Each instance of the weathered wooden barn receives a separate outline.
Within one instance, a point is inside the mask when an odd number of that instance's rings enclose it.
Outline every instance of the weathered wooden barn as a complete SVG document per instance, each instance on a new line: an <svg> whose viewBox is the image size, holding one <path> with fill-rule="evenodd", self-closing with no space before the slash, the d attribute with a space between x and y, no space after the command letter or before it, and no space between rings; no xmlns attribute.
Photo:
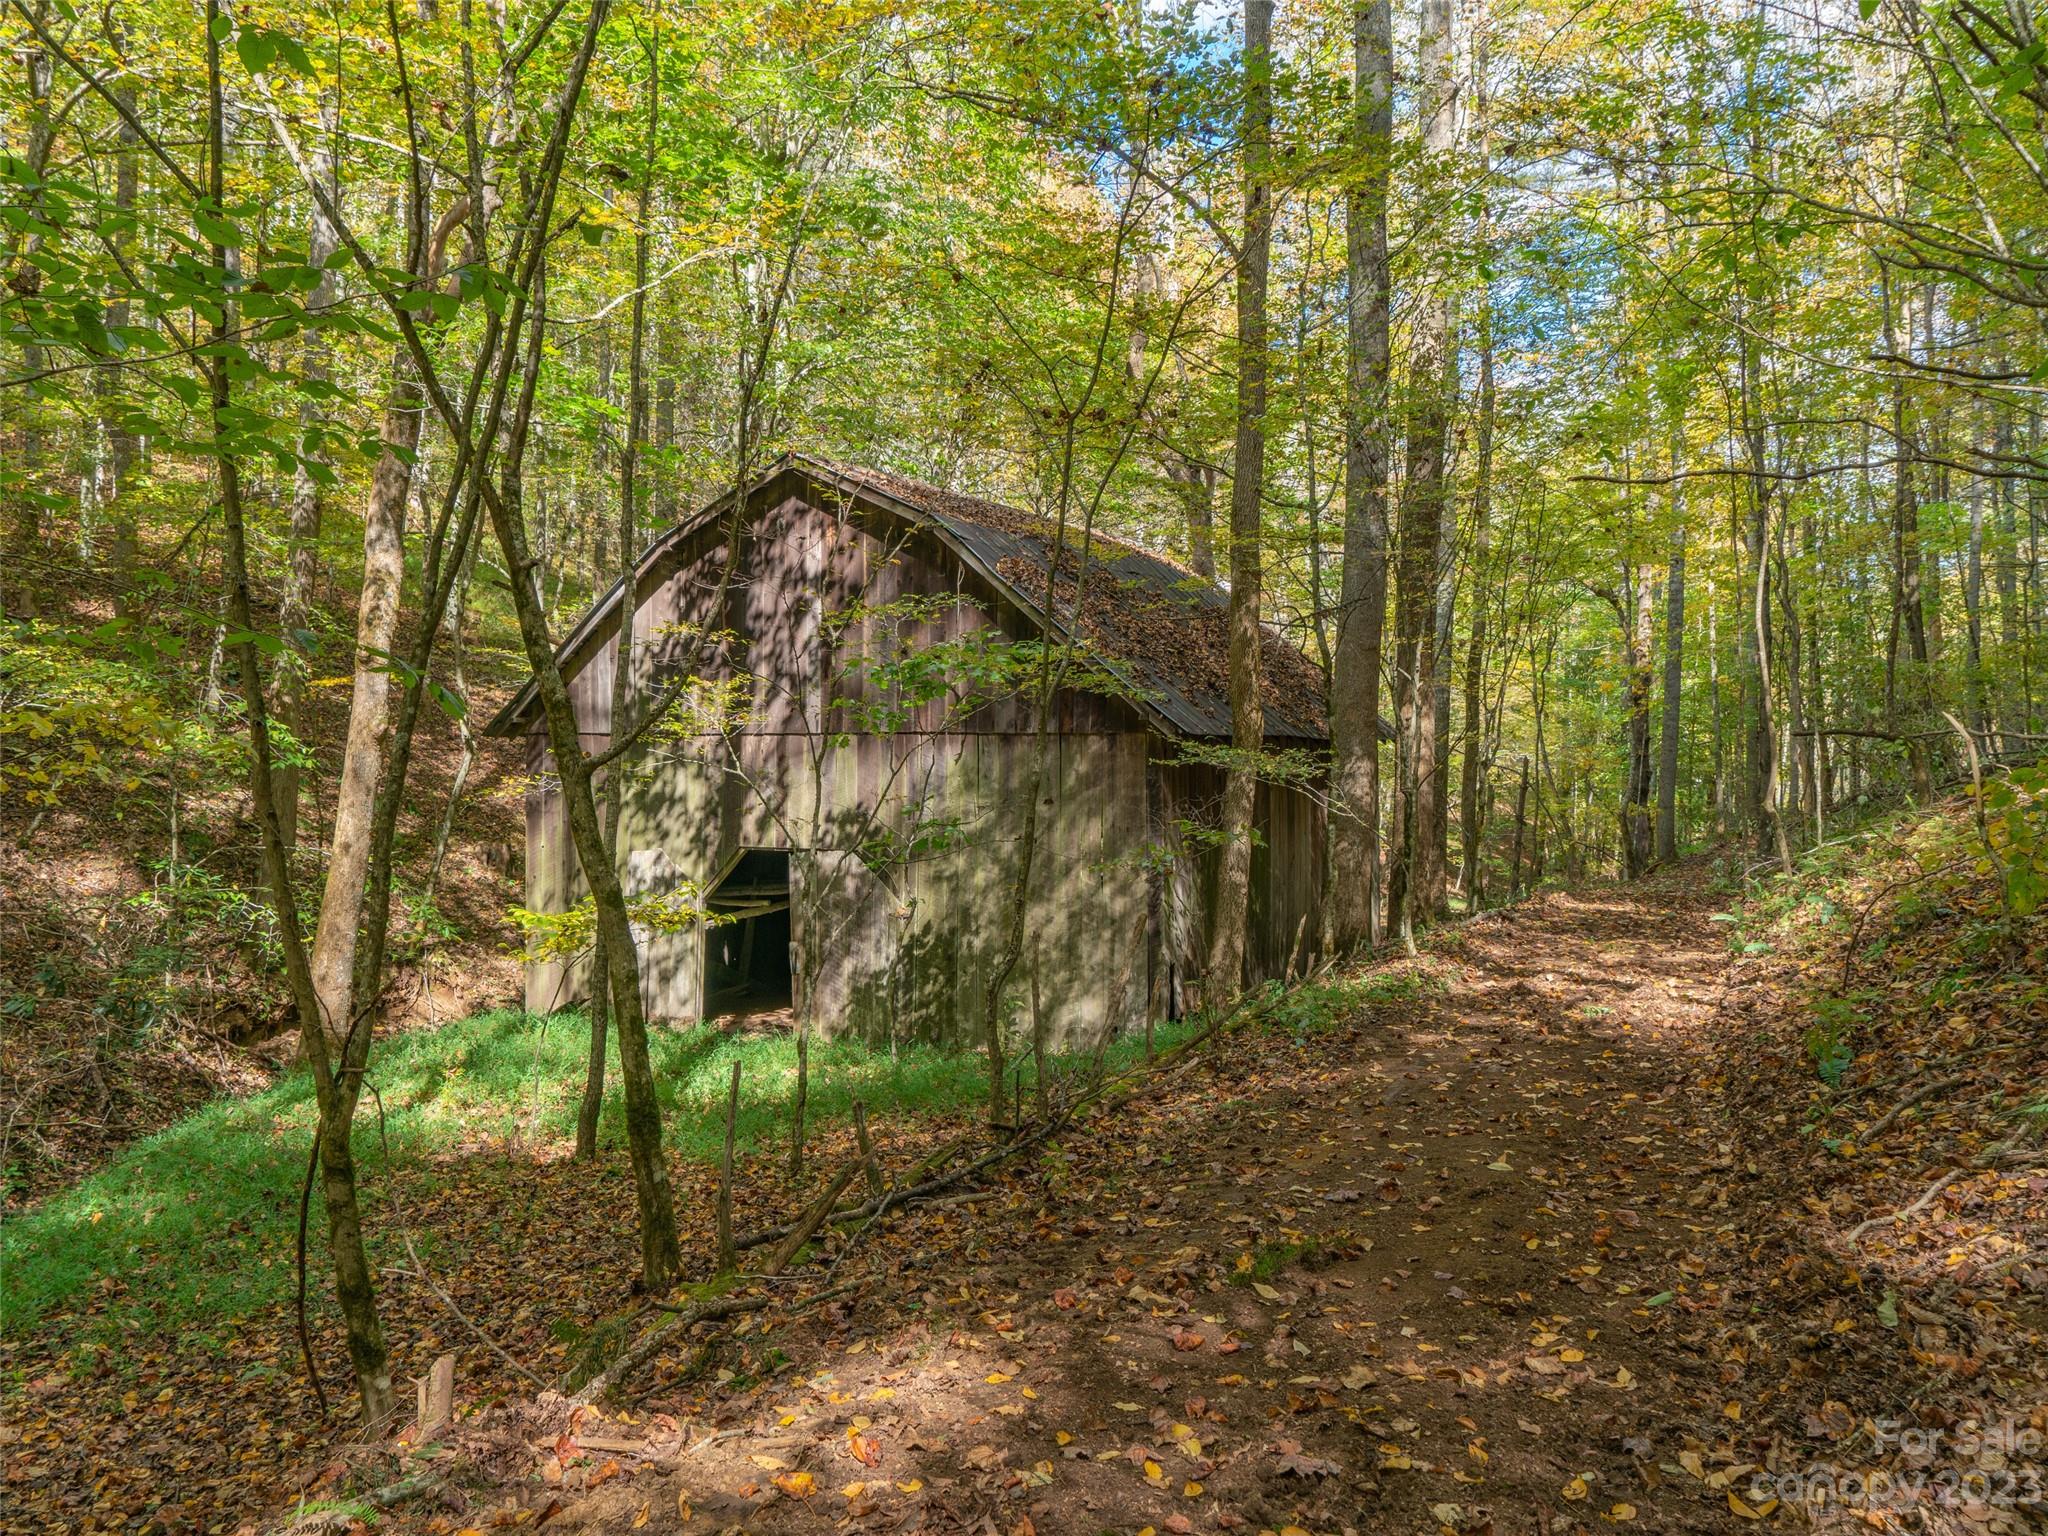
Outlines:
<svg viewBox="0 0 2048 1536"><path fill-rule="evenodd" d="M625 761L619 855L629 897L664 896L716 919L642 931L643 977L651 1017L682 1020L793 1003L824 1032L958 1044L979 1039L987 978L1022 858L1025 795L1037 740L1029 697L1017 689L1048 629L1085 651L1048 711L1039 825L1029 884L1026 948L1007 989L1012 1019L1026 1028L1033 989L1054 1045L1090 1045L1104 1033L1183 1013L1198 997L1213 909L1222 772L1211 749L1228 742L1226 596L1162 557L1097 537L1083 571L1076 528L1054 562L1056 528L1031 514L876 470L794 455L659 536L639 559L633 620L635 699L680 701ZM1246 981L1304 970L1318 951L1326 847L1318 768L1303 779L1259 789ZM566 911L584 892L530 683L486 729L529 741L527 903L538 912ZM1318 763L1326 741L1320 674L1284 637L1268 631L1264 656L1267 744ZM615 586L568 635L559 652L590 750L607 745L621 590ZM580 998L585 963L528 965L527 1006L543 1011Z"/></svg>

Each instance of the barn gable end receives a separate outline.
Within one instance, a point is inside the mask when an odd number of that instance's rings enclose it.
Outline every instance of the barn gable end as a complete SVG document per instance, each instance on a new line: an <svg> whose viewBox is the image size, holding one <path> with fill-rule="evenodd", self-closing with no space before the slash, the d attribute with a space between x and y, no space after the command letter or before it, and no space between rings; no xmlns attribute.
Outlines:
<svg viewBox="0 0 2048 1536"><path fill-rule="evenodd" d="M853 659L889 655L908 631L923 645L1004 648L1038 637L1055 540L1027 515L874 472L792 457L751 488L739 526L741 559L715 614L734 516L729 496L659 538L642 557L634 622L636 699L662 696L706 629L737 637L710 677L738 678L747 702L738 728L643 741L621 766L621 866L629 897L710 892L750 850L770 850L787 870L786 940L765 897L737 939L732 925L641 933L645 1001L655 1018L694 1019L710 1008L705 978L730 978L740 958L764 976L757 935L788 943L797 1004L825 1031L954 1044L976 1041L1019 855L1033 738L1029 707L1013 696L970 708L938 700L905 714ZM1228 711L1199 652L1210 620L1221 631L1221 596L1158 557L1099 540L1077 620L1069 548L1052 590L1062 632L1083 634L1109 675L1104 688L1066 688L1056 700L1028 907L1026 952L1009 989L1021 1014L1034 981L1056 1047L1182 1010L1206 950L1214 855L1182 846L1182 829L1213 814L1221 774L1167 759L1174 736L1209 737ZM1254 979L1303 967L1317 947L1323 847L1321 808L1307 793L1262 787L1250 967ZM536 786L529 795L528 905L562 912L584 894L528 695L522 694L488 729L528 735ZM564 640L562 658L589 749L607 745L617 589ZM1275 635L1283 651L1266 706L1276 745L1315 747L1323 736L1315 669ZM529 966L527 1005L540 1011L581 998L584 967Z"/></svg>

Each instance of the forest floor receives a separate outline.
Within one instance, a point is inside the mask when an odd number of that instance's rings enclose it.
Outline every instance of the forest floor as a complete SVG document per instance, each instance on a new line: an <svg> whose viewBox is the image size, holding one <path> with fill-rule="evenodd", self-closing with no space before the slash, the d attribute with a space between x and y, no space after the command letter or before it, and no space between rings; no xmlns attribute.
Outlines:
<svg viewBox="0 0 2048 1536"><path fill-rule="evenodd" d="M1187 1533L1727 1531L1786 1526L2004 1532L2043 1529L2048 1457L2048 1164L2039 1146L2048 1069L2048 930L1998 916L1986 882L1951 883L1923 910L1890 905L1850 934L1865 952L1853 1064L1824 1083L1814 1072L1812 995L1837 984L1850 888L1873 892L1914 840L1904 829L1844 849L1839 867L1735 896L1702 861L1629 887L1549 895L1433 934L1423 956L1315 981L1264 1003L1255 1022L1188 1051L1114 1111L1087 1117L976 1187L881 1222L828 1283L818 1265L765 1285L774 1307L675 1344L599 1410L542 1391L594 1337L613 1347L647 1316L626 1289L635 1247L623 1153L576 1164L560 1144L484 1137L389 1178L372 1220L418 1234L383 1248L384 1306L401 1381L454 1352L459 1415L432 1443L359 1445L314 1409L282 1302L216 1329L127 1334L121 1354L65 1352L77 1324L150 1286L104 1287L5 1352L0 1529L10 1532L469 1531ZM782 1219L854 1151L842 1126L816 1135L806 1184L770 1146L742 1160L739 1229ZM877 1125L883 1162L899 1171L963 1127L960 1114L899 1114ZM675 1176L688 1267L710 1258L712 1172L685 1160ZM318 1307L314 1340L339 1409L348 1407L338 1328ZM1812 1494L1878 1473L1890 1479L1874 1500ZM851 1282L853 1291L802 1311L799 1298Z"/></svg>
<svg viewBox="0 0 2048 1536"><path fill-rule="evenodd" d="M560 1531L1341 1532L1726 1531L1812 1523L1826 1529L2041 1530L2048 1459L2048 1164L1997 1157L2010 1087L2044 1082L2042 930L1983 960L1971 1009L1900 1003L1925 1032L1912 1043L1870 1024L1871 1094L1853 1114L1883 1152L1812 1129L1816 1085L1797 996L1809 961L1836 962L1834 940L1771 954L1710 907L1708 869L1697 863L1633 888L1548 896L1441 933L1425 957L1291 996L1258 1027L1223 1039L967 1201L903 1216L866 1257L884 1266L858 1297L742 1325L708 1356L679 1347L603 1412L545 1395L481 1407L409 1466L446 1476L376 1527L426 1533L541 1526ZM1973 903L1954 893L1881 966L1905 992L1957 967L1951 940ZM343 1524L366 1505L319 1504L367 1469L342 1457L308 1469L299 1511ZM1928 1080L1950 1091L1879 1118ZM1937 1077L1924 1053L1970 1066Z"/></svg>

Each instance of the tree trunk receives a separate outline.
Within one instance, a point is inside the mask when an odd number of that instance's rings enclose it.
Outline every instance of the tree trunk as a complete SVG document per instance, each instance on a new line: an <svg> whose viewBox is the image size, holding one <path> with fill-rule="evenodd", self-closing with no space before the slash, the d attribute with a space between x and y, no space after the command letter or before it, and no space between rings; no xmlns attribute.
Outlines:
<svg viewBox="0 0 2048 1536"><path fill-rule="evenodd" d="M1380 674L1386 602L1390 273L1387 240L1388 165L1392 126L1392 44L1389 0L1359 0L1353 11L1355 82L1351 144L1360 169L1347 194L1348 346L1346 429L1344 567L1329 709L1333 756L1331 792L1331 860L1332 934L1340 952L1379 941Z"/></svg>
<svg viewBox="0 0 2048 1536"><path fill-rule="evenodd" d="M1682 480L1674 478L1670 495L1671 534L1665 610L1665 628L1654 857L1660 864L1676 859L1678 850L1676 807L1682 701L1686 567L1686 531ZM1671 452L1673 475L1683 472L1685 448L1682 424L1673 433Z"/></svg>
<svg viewBox="0 0 2048 1536"><path fill-rule="evenodd" d="M648 113L634 246L633 295L630 310L626 434L619 457L618 562L620 595L610 710L614 740L633 729L635 630L638 604L637 579L639 464L649 408L646 357L646 294L650 256L652 184L661 110L660 69L652 66L647 91ZM603 1097L609 1015L610 936L599 931L591 985L590 1036L585 1085L579 1107L576 1156L594 1159ZM618 839L628 776L623 761L606 774L603 835L606 861L617 871ZM607 360L605 386L608 391L610 366Z"/></svg>
<svg viewBox="0 0 2048 1536"><path fill-rule="evenodd" d="M1521 887L1521 877L1525 828L1527 824L1527 807L1530 777L1530 760L1525 754L1522 758L1516 802L1515 822L1510 862L1510 879L1509 898L1510 904L1519 898Z"/></svg>
<svg viewBox="0 0 2048 1536"><path fill-rule="evenodd" d="M1483 677L1486 655L1488 612L1486 586L1491 545L1490 511L1495 401L1495 387L1490 298L1482 290L1479 323L1479 403L1472 513L1474 536L1469 604L1471 615L1463 688L1463 738L1460 785L1461 885L1468 914L1482 910L1480 854L1486 801L1482 755L1484 711Z"/></svg>
<svg viewBox="0 0 2048 1536"><path fill-rule="evenodd" d="M1891 382L1892 431L1895 443L1892 509L1893 579L1891 637L1887 649L1886 694L1887 719L1896 726L1899 707L1900 644L1903 639L1912 670L1911 680L1924 701L1931 682L1928 673L1929 649L1922 595L1922 559L1913 468L1917 450L1902 375L1895 370ZM1893 328L1893 309L1888 282L1882 295L1885 350L1899 356L1899 344ZM1908 351L1913 328L1910 300L1901 299L1898 304Z"/></svg>
<svg viewBox="0 0 2048 1536"><path fill-rule="evenodd" d="M384 415L381 453L374 474L364 520L364 569L358 613L354 677L342 771L337 784L330 859L312 954L314 979L328 1036L337 1042L346 1035L357 1002L351 987L355 938L361 922L371 819L389 736L390 657L404 574L404 531L414 459L419 444L423 398L409 360L402 353L394 359L391 391Z"/></svg>
<svg viewBox="0 0 2048 1536"><path fill-rule="evenodd" d="M1745 333L1740 345L1743 436L1748 458L1750 496L1745 540L1752 610L1743 631L1744 680L1753 702L1747 746L1747 791L1754 842L1760 853L1773 853L1780 834L1775 803L1776 785L1775 743L1769 667L1769 560L1766 540L1770 495L1761 407L1758 399L1756 341Z"/></svg>
<svg viewBox="0 0 2048 1536"><path fill-rule="evenodd" d="M1456 377L1452 340L1452 295L1447 278L1440 277L1418 303L1411 331L1406 471L1395 560L1396 663L1394 680L1399 733L1393 852L1388 868L1386 921L1412 946L1416 919L1432 916L1426 903L1444 852L1428 848L1442 786L1436 776L1435 613L1446 496L1445 469L1449 423L1448 390ZM1451 0L1422 0L1415 107L1421 127L1424 179L1443 178L1457 136Z"/></svg>
<svg viewBox="0 0 2048 1536"><path fill-rule="evenodd" d="M1627 770L1622 821L1624 876L1633 879L1648 871L1652 850L1651 801L1653 791L1650 728L1654 587L1650 568L1644 565L1626 570L1620 618L1627 672Z"/></svg>
<svg viewBox="0 0 2048 1536"><path fill-rule="evenodd" d="M290 516L286 578L279 620L286 644L273 663L271 686L272 713L299 743L294 760L280 765L277 788L279 818L287 847L296 847L302 779L300 762L308 736L304 699L310 648L297 637L309 629L317 575L322 511L320 485L304 462L295 466ZM321 273L307 300L307 308L318 313L333 304L337 287L327 264L337 248L338 236L327 205L315 198L309 216L308 263ZM339 210L341 194L332 147L338 123L338 97L330 88L321 94L320 133L312 158L313 173L327 189L333 207ZM308 381L328 380L331 353L322 330L307 331L302 368ZM307 394L301 398L298 415L301 440L317 425L326 406Z"/></svg>
<svg viewBox="0 0 2048 1536"><path fill-rule="evenodd" d="M97 489L99 502L109 513L111 528L109 562L114 583L117 616L131 616L133 579L139 552L138 525L131 481L139 451L138 435L128 426L119 398L121 387L116 368L103 368L95 373L96 392L100 398L100 418L107 445L103 479ZM140 138L128 117L137 110L134 86L124 80L113 88L115 97L127 111L118 118L114 205L118 216L132 215L138 191ZM131 322L131 307L125 295L109 305L104 319L109 332L118 332ZM110 43L125 66L128 41L126 27L110 15ZM133 241L127 235L115 235L115 247L126 255L132 255Z"/></svg>
<svg viewBox="0 0 2048 1536"><path fill-rule="evenodd" d="M240 637L237 647L251 746L251 788L263 840L266 872L305 1048L312 1064L320 1115L318 1151L337 1292L366 1426L375 1431L391 1417L394 1407L387 1348L375 1304L374 1282L363 1241L350 1142L353 1105L362 1074L334 1074L323 1038L326 1031L297 914L287 847L282 838L274 792L273 758L254 633L239 462L232 449L216 446L230 616ZM234 305L227 301L231 269L226 248L211 241L211 261L222 285L223 301L216 307L212 328L213 357L206 363L217 444L225 433L232 400L226 354L235 328ZM206 0L208 194L215 207L223 205L226 135L216 0Z"/></svg>
<svg viewBox="0 0 2048 1536"><path fill-rule="evenodd" d="M1245 100L1242 148L1245 203L1244 243L1237 269L1237 418L1230 519L1229 676L1233 756L1226 773L1222 819L1223 844L1208 968L1208 1003L1214 1008L1236 995L1243 986L1259 758L1264 746L1261 670L1262 509L1268 357L1266 294L1270 239L1270 195L1267 181L1271 109L1271 28L1274 0L1245 0Z"/></svg>

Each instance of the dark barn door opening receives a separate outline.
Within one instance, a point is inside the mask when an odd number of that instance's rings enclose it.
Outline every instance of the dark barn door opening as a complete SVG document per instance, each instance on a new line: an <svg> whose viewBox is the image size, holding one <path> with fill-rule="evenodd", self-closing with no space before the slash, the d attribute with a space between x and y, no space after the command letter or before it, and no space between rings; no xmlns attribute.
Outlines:
<svg viewBox="0 0 2048 1536"><path fill-rule="evenodd" d="M789 951L792 933L790 915L789 858L784 850L748 849L708 896L706 905L723 919L705 930L705 1016L767 1014L791 1007L793 996Z"/></svg>

